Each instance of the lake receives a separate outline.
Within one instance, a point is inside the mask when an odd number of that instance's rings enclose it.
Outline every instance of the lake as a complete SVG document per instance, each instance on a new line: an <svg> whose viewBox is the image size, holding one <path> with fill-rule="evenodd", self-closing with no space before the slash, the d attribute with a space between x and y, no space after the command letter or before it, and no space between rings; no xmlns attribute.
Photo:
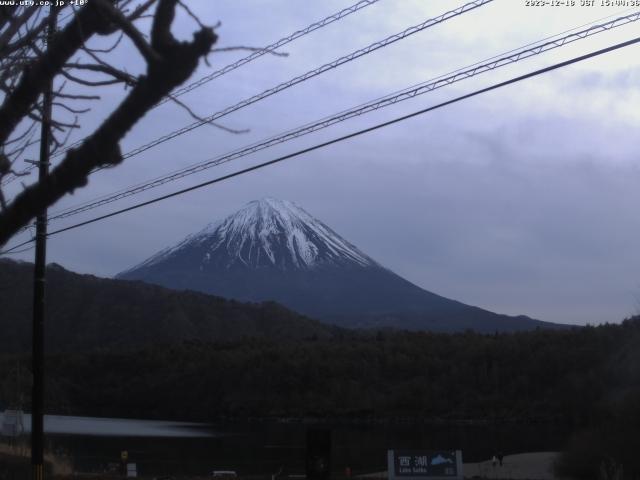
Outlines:
<svg viewBox="0 0 640 480"><path fill-rule="evenodd" d="M431 425L404 423L347 424L333 423L312 424L299 422L233 422L208 425L196 423L80 417L45 416L46 448L71 456L76 471L102 471L111 463L118 463L122 449L128 451L130 461L137 463L139 473L144 475L205 474L213 470L235 470L240 474L267 474L275 472L282 466L285 473L304 473L306 430L311 426L332 429L332 469L339 472L349 465L354 475L386 469L386 450L391 449L462 449L465 462L483 461L500 450L505 454L539 451L562 450L568 437L568 431L552 425ZM25 423L30 426L30 417L25 414Z"/></svg>

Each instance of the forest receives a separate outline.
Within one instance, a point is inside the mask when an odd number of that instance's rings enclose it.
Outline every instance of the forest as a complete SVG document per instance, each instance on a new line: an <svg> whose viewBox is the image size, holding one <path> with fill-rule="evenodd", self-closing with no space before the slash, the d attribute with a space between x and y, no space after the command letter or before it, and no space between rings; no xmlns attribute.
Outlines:
<svg viewBox="0 0 640 480"><path fill-rule="evenodd" d="M640 316L616 324L511 333L480 334L470 331L454 334L386 330L370 331L335 330L302 338L298 335L245 337L226 341L185 340L125 350L107 345L84 351L50 353L46 360L46 404L48 413L96 416L204 421L285 419L372 422L412 421L441 423L514 423L549 422L566 425L575 434L557 468L577 478L590 478L605 457L625 464L625 472L640 472L635 453L640 444L636 437L640 420ZM0 354L0 408L18 406L29 410L30 358L27 353Z"/></svg>
<svg viewBox="0 0 640 480"><path fill-rule="evenodd" d="M331 338L310 336L304 339L247 338L224 342L187 341L127 351L100 349L84 352L51 354L47 359L47 405L51 413L85 415L173 419L188 412L189 420L208 421L224 417L337 417L367 419L414 417L430 421L553 421L585 426L633 403L640 393L640 319L632 318L618 325L487 335L474 333L444 334L393 331L363 332L336 330ZM29 356L25 354L3 354L0 360L1 383L0 397L10 404L23 403L29 392Z"/></svg>

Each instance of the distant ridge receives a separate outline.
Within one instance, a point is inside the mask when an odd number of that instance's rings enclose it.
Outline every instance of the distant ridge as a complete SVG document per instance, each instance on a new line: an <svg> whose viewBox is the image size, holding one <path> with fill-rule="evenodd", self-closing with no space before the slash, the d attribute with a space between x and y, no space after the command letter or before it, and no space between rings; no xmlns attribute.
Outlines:
<svg viewBox="0 0 640 480"><path fill-rule="evenodd" d="M123 281L73 273L56 264L50 264L47 269L47 285L45 334L48 352L62 351L81 352L99 349L108 351L134 349L149 345L173 344L185 341L220 342L236 341L248 337L254 337L275 340L295 340L309 338L330 338L336 330L317 321L311 320L274 303L246 304L196 292L182 292L140 282ZM0 258L0 352L25 352L31 349L31 304L33 276L33 264Z"/></svg>
<svg viewBox="0 0 640 480"><path fill-rule="evenodd" d="M292 202L268 198L252 202L221 221L215 222L173 246L160 251L138 265L117 275L119 279L140 280L177 289L195 290L245 301L273 300L303 314L345 327L390 327L404 329L454 332L469 329L480 332L515 331L543 327L553 328L557 325L521 316L514 317L498 314L443 297L420 288L385 268L323 223Z"/></svg>

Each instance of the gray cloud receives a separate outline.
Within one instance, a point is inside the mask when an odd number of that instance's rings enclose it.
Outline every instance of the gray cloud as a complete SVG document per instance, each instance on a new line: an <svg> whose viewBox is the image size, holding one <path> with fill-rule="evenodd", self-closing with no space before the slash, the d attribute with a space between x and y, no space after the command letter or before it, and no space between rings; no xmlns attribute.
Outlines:
<svg viewBox="0 0 640 480"><path fill-rule="evenodd" d="M545 320L576 323L618 321L637 310L640 221L636 212L640 201L637 127L640 122L637 66L614 56L467 101L312 154L150 207L51 238L48 258L78 271L110 276L254 199L268 195L293 200L389 268L430 291L499 312L525 314ZM96 175L88 188L62 201L60 206L74 204L211 157L486 57L603 15L599 12L532 12L512 3L498 2L337 70L225 118L223 123L236 128L251 127L250 134L232 135L206 126L127 161L123 166ZM392 6L383 2L286 48L289 58L266 57L183 97L200 113L210 113L375 40L450 8L450 2L405 2ZM222 19L221 45L263 45L343 7L350 2L233 2L199 2L194 7L210 23ZM568 56L562 52L445 89L177 182L134 198L141 201L400 115ZM125 151L192 121L172 104L152 111L125 141ZM571 48L582 53L613 40L613 36ZM244 54L212 55L213 69ZM185 35L194 28L183 15L175 31ZM105 113L100 109L84 120L87 127L97 124ZM108 89L105 96L114 102L123 92ZM503 21L488 29L485 23L501 14Z"/></svg>

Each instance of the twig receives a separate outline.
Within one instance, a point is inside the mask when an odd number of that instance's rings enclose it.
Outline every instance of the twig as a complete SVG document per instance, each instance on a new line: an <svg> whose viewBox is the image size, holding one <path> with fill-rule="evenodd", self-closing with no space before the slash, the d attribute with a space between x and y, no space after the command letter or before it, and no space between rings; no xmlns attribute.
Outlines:
<svg viewBox="0 0 640 480"><path fill-rule="evenodd" d="M105 80L99 81L93 81L80 78L72 74L65 70L60 70L60 74L61 74L66 78L74 82L82 85L91 87L100 86L112 85L122 83L127 83L120 79Z"/></svg>
<svg viewBox="0 0 640 480"><path fill-rule="evenodd" d="M191 10L186 4L184 4L182 0L178 0L178 3L193 20L197 23L200 28L206 28L206 27L200 20Z"/></svg>
<svg viewBox="0 0 640 480"><path fill-rule="evenodd" d="M227 132L235 134L242 134L250 132L250 129L246 129L238 130L207 120L193 112L191 108L171 94L166 95L170 100L174 102L186 111L187 111L190 116L196 120L215 127Z"/></svg>
<svg viewBox="0 0 640 480"><path fill-rule="evenodd" d="M113 78L130 86L136 85L137 80L135 77L127 73L105 63L97 64L71 63L65 64L65 68L68 68L82 70L87 70L106 74L115 77Z"/></svg>
<svg viewBox="0 0 640 480"><path fill-rule="evenodd" d="M147 42L141 33L127 18L110 3L105 0L94 0L115 24L119 26L122 30L131 40L148 63L154 63L160 61L160 56Z"/></svg>

